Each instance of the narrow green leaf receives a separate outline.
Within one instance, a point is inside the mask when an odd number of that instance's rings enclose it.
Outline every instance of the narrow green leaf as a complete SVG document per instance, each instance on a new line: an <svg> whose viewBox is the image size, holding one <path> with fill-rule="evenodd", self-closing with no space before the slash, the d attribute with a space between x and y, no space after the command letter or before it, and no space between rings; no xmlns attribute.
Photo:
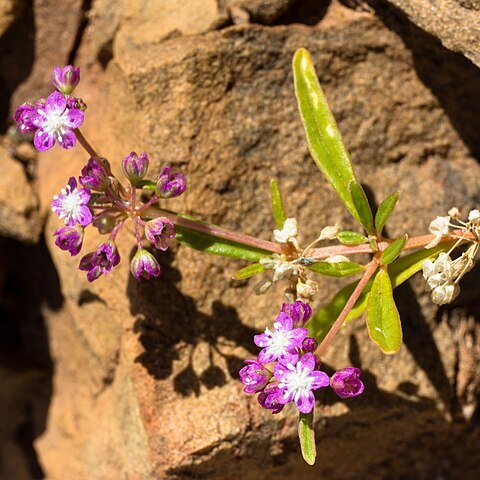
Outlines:
<svg viewBox="0 0 480 480"><path fill-rule="evenodd" d="M305 461L309 465L314 465L316 458L316 453L315 434L313 426L313 410L309 414L299 413L299 419L298 432L302 455Z"/></svg>
<svg viewBox="0 0 480 480"><path fill-rule="evenodd" d="M381 255L381 260L380 258L382 264L387 265L395 261L403 249L405 245L408 238L407 233L401 237L397 239L385 248Z"/></svg>
<svg viewBox="0 0 480 480"><path fill-rule="evenodd" d="M278 182L274 179L272 179L270 185L272 208L273 216L278 228L281 229L283 228L286 218L287 218L284 212L283 203L280 190L278 184Z"/></svg>
<svg viewBox="0 0 480 480"><path fill-rule="evenodd" d="M375 216L375 229L380 236L382 232L385 225L393 211L396 205L400 193L401 192L397 191L387 197L383 200L379 206Z"/></svg>
<svg viewBox="0 0 480 480"><path fill-rule="evenodd" d="M373 220L373 216L368 200L364 191L361 185L357 182L350 182L349 187L353 202L359 216L361 224L362 224L369 235L374 235Z"/></svg>
<svg viewBox="0 0 480 480"><path fill-rule="evenodd" d="M402 329L399 314L393 296L393 290L389 274L386 270L382 269L376 275L371 288L367 303L366 314L366 322L369 335L373 342L379 346L383 353L391 355L397 352L400 348L402 344Z"/></svg>
<svg viewBox="0 0 480 480"><path fill-rule="evenodd" d="M343 231L339 233L338 232L337 238L342 244L351 245L356 245L368 242L368 238L366 237L362 234L358 232L350 231Z"/></svg>
<svg viewBox="0 0 480 480"><path fill-rule="evenodd" d="M146 190L156 191L156 182L149 180L142 180L137 183L137 187Z"/></svg>
<svg viewBox="0 0 480 480"><path fill-rule="evenodd" d="M236 272L233 276L234 279L239 279L237 280L246 279L265 271L265 268L259 263L254 263Z"/></svg>
<svg viewBox="0 0 480 480"><path fill-rule="evenodd" d="M311 335L321 342L330 329L336 319L345 305L358 282L358 280L346 286L335 295L329 304L319 310L307 325ZM422 263L427 259L432 259L437 257L440 252L447 251L452 246L452 242L448 244L440 245L429 250L423 249L407 255L398 259L389 266L389 272L393 288L395 288L403 283L416 273L421 270ZM369 293L373 282L371 279L348 315L346 321L350 321L360 316L365 310Z"/></svg>
<svg viewBox="0 0 480 480"><path fill-rule="evenodd" d="M218 237L193 230L182 226L176 225L176 238L181 244L191 248L212 254L257 262L262 258L271 255L271 252L234 242Z"/></svg>
<svg viewBox="0 0 480 480"><path fill-rule="evenodd" d="M318 262L308 266L310 270L323 275L337 277L343 277L353 275L362 271L363 271L364 267L358 263L352 262L341 262L331 263L323 261L322 262Z"/></svg>
<svg viewBox="0 0 480 480"><path fill-rule="evenodd" d="M334 118L329 108L325 97L318 80L309 52L302 48L295 52L293 59L293 72L296 96L300 114L305 130L309 150L318 167L338 194L348 210L357 220L361 221L354 204L348 188L349 183L356 180L351 161Z"/></svg>

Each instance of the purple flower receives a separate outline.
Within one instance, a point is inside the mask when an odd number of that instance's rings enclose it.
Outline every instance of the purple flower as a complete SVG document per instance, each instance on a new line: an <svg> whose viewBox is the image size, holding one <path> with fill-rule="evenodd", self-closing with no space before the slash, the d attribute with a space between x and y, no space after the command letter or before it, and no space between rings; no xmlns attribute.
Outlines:
<svg viewBox="0 0 480 480"><path fill-rule="evenodd" d="M274 368L274 375L279 382L278 387L282 390L282 394L278 398L279 402L285 404L293 401L300 412L305 413L309 413L313 409L315 400L313 390L328 386L330 382L327 374L321 371L315 370L316 365L315 356L311 353L307 353L300 358L296 364L288 363L277 363Z"/></svg>
<svg viewBox="0 0 480 480"><path fill-rule="evenodd" d="M153 276L156 277L160 275L160 266L158 262L152 254L143 248L139 248L136 253L131 262L131 271L137 280L149 279Z"/></svg>
<svg viewBox="0 0 480 480"><path fill-rule="evenodd" d="M279 388L277 383L273 382L267 385L262 392L259 393L258 397L258 401L261 406L266 409L272 410L272 414L277 414L284 409L284 404L280 402L280 398L282 395L282 389Z"/></svg>
<svg viewBox="0 0 480 480"><path fill-rule="evenodd" d="M156 194L162 198L169 198L176 197L182 194L186 189L186 183L184 175L180 173L171 173L171 166L165 166L161 171L158 178L156 186Z"/></svg>
<svg viewBox="0 0 480 480"><path fill-rule="evenodd" d="M60 218L64 218L64 221L67 226L73 226L77 224L82 226L86 226L92 222L92 213L88 207L88 203L91 197L89 190L81 188L77 188L77 183L74 177L71 177L68 182L66 188L62 190L60 195L54 195L52 203L52 211L57 214Z"/></svg>
<svg viewBox="0 0 480 480"><path fill-rule="evenodd" d="M303 340L308 336L308 330L304 328L293 328L293 323L291 318L282 311L278 316L273 326L274 328L273 332L267 327L264 334L254 335L254 343L258 346L263 348L258 355L258 361L262 364L266 364L276 360L287 362L293 362L297 360L299 355L296 349L301 348Z"/></svg>
<svg viewBox="0 0 480 480"><path fill-rule="evenodd" d="M288 303L284 303L281 310L292 318L294 327L302 327L306 324L310 317L312 312L311 308L308 304L301 301L296 301L292 304Z"/></svg>
<svg viewBox="0 0 480 480"><path fill-rule="evenodd" d="M306 353L312 352L312 353L317 349L318 345L318 343L316 339L312 337L306 337L302 344L302 350Z"/></svg>
<svg viewBox="0 0 480 480"><path fill-rule="evenodd" d="M68 95L71 94L74 89L78 84L80 79L80 68L74 68L70 64L62 68L58 67L54 67L52 73L52 82L54 86L60 93Z"/></svg>
<svg viewBox="0 0 480 480"><path fill-rule="evenodd" d="M83 99L75 97L69 96L66 100L67 104L67 108L72 109L77 109L82 111L83 113L87 108L87 106L83 100Z"/></svg>
<svg viewBox="0 0 480 480"><path fill-rule="evenodd" d="M120 261L120 256L116 244L110 240L100 244L94 252L89 253L82 258L79 265L79 269L83 271L87 271L87 278L89 282L92 282L101 276L101 275L109 273Z"/></svg>
<svg viewBox="0 0 480 480"><path fill-rule="evenodd" d="M149 164L149 160L147 155L145 152L138 156L136 152L132 152L125 157L122 163L123 170L125 175L130 182L135 185L144 178L147 172Z"/></svg>
<svg viewBox="0 0 480 480"><path fill-rule="evenodd" d="M105 191L107 185L108 179L107 175L103 166L94 159L90 158L87 164L82 169L82 174L79 178L79 183L86 188L96 191Z"/></svg>
<svg viewBox="0 0 480 480"><path fill-rule="evenodd" d="M239 376L242 382L245 386L244 392L249 393L254 393L259 392L264 389L264 388L270 380L272 376L272 373L257 361L252 359L248 359L244 361L246 365L239 371Z"/></svg>
<svg viewBox="0 0 480 480"><path fill-rule="evenodd" d="M73 129L80 127L84 119L84 115L82 111L68 108L66 100L61 93L55 91L49 95L44 105L37 108L35 113L32 118L32 123L37 129L34 138L34 145L37 150L44 151L51 148L57 139L60 146L66 149L74 148L76 141L76 137Z"/></svg>
<svg viewBox="0 0 480 480"><path fill-rule="evenodd" d="M13 120L17 123L17 129L22 133L34 132L38 128L34 125L33 121L36 117L37 113L37 108L41 108L46 104L43 102L37 102L36 106L30 103L24 103L17 108L13 116Z"/></svg>
<svg viewBox="0 0 480 480"><path fill-rule="evenodd" d="M83 227L75 227L65 226L55 231L53 235L57 237L54 243L62 250L68 251L72 256L77 255L80 251L82 247L84 232Z"/></svg>
<svg viewBox="0 0 480 480"><path fill-rule="evenodd" d="M360 369L353 367L347 367L334 373L330 381L330 385L337 395L343 399L360 395L364 390L364 384L359 378L361 373Z"/></svg>
<svg viewBox="0 0 480 480"><path fill-rule="evenodd" d="M165 217L159 217L146 223L145 228L145 235L148 241L152 243L158 249L164 251L168 249L167 239L173 239L176 235L175 229L173 223Z"/></svg>

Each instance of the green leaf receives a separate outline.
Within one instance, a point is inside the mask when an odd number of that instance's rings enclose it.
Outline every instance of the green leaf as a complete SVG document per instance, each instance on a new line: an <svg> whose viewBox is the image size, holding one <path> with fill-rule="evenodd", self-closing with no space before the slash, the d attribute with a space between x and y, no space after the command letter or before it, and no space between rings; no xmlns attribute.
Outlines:
<svg viewBox="0 0 480 480"><path fill-rule="evenodd" d="M395 261L403 249L405 245L408 238L407 233L401 237L397 239L385 248L381 255L381 260L380 258L382 264L387 265Z"/></svg>
<svg viewBox="0 0 480 480"><path fill-rule="evenodd" d="M137 187L146 190L156 191L156 182L154 182L150 180L142 180L137 183Z"/></svg>
<svg viewBox="0 0 480 480"><path fill-rule="evenodd" d="M236 272L233 276L234 279L239 279L237 280L245 279L249 278L265 271L265 268L259 263L254 263Z"/></svg>
<svg viewBox="0 0 480 480"><path fill-rule="evenodd" d="M364 267L358 263L352 262L339 262L331 263L323 261L322 262L318 262L308 266L310 270L323 275L337 277L343 277L355 274L363 271Z"/></svg>
<svg viewBox="0 0 480 480"><path fill-rule="evenodd" d="M362 234L358 232L350 231L343 231L339 233L338 232L337 238L342 244L351 245L356 245L368 242L368 238L366 237Z"/></svg>
<svg viewBox="0 0 480 480"><path fill-rule="evenodd" d="M176 238L181 244L191 248L212 254L257 262L264 257L270 256L271 252L231 241L218 237L200 232L178 225L176 225Z"/></svg>
<svg viewBox="0 0 480 480"><path fill-rule="evenodd" d="M278 229L282 229L284 225L286 218L287 218L284 212L283 203L280 190L279 189L278 182L274 179L272 179L270 185L272 208L273 216L277 225Z"/></svg>
<svg viewBox="0 0 480 480"><path fill-rule="evenodd" d="M350 182L349 187L353 202L359 216L361 224L362 224L369 235L374 235L373 220L373 216L368 200L364 191L361 185L357 182Z"/></svg>
<svg viewBox="0 0 480 480"><path fill-rule="evenodd" d="M383 353L391 355L397 352L400 348L402 344L402 329L399 314L393 296L393 290L389 274L386 270L382 269L377 274L373 282L367 303L366 314L366 322L369 335L373 342L379 346Z"/></svg>
<svg viewBox="0 0 480 480"><path fill-rule="evenodd" d="M385 225L393 211L396 205L400 192L398 191L385 198L379 206L375 216L375 227L378 234L381 235L382 232Z"/></svg>
<svg viewBox="0 0 480 480"><path fill-rule="evenodd" d="M356 281L346 286L335 295L329 304L320 309L307 325L311 336L315 337L317 341L321 342L330 329L336 319L345 305L356 286L359 281ZM389 266L389 272L393 288L395 288L407 280L416 273L421 270L421 265L427 259L432 259L437 257L440 252L447 251L451 247L453 243L438 246L428 250L424 249L415 252L398 259ZM350 321L360 316L365 310L369 294L373 281L370 280L352 309L347 316L346 322Z"/></svg>
<svg viewBox="0 0 480 480"><path fill-rule="evenodd" d="M348 210L357 220L361 221L353 202L348 186L351 182L356 180L351 161L334 118L329 108L325 97L318 80L309 52L302 48L295 52L293 59L293 71L295 92L301 117L305 131L309 150L318 167L338 194Z"/></svg>
<svg viewBox="0 0 480 480"><path fill-rule="evenodd" d="M299 419L298 432L302 455L305 461L309 465L314 465L316 458L316 453L315 434L313 426L313 410L309 414L299 413Z"/></svg>

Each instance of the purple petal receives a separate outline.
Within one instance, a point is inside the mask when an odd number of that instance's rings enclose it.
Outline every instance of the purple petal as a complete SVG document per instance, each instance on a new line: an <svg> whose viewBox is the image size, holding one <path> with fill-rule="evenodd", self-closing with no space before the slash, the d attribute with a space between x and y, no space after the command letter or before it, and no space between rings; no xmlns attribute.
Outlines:
<svg viewBox="0 0 480 480"><path fill-rule="evenodd" d="M304 339L308 336L308 330L305 328L296 328L291 331L291 344L295 346L296 347L301 347Z"/></svg>
<svg viewBox="0 0 480 480"><path fill-rule="evenodd" d="M276 380L282 381L284 380L286 375L291 371L287 366L286 364L278 362L274 367L274 376L278 379Z"/></svg>
<svg viewBox="0 0 480 480"><path fill-rule="evenodd" d="M311 353L307 353L301 357L299 361L300 365L301 365L302 369L308 369L309 371L313 371L315 367L315 363L316 364L314 355Z"/></svg>
<svg viewBox="0 0 480 480"><path fill-rule="evenodd" d="M270 350L267 348L263 348L258 355L258 359L259 363L263 364L267 364L273 362L276 358L275 354Z"/></svg>
<svg viewBox="0 0 480 480"><path fill-rule="evenodd" d="M278 357L278 360L282 363L287 364L291 364L295 365L298 361L299 357L299 353L293 348L292 349L286 350Z"/></svg>
<svg viewBox="0 0 480 480"><path fill-rule="evenodd" d="M69 185L72 191L76 189L77 187L77 183L75 177L70 177L68 181L68 187Z"/></svg>
<svg viewBox="0 0 480 480"><path fill-rule="evenodd" d="M49 95L46 101L46 107L45 107L47 111L54 111L60 113L64 111L66 107L66 101L63 95L57 91L55 91Z"/></svg>
<svg viewBox="0 0 480 480"><path fill-rule="evenodd" d="M306 414L306 413L310 413L314 407L315 402L315 398L313 392L309 391L307 395L304 396L300 396L296 401L295 399L295 404L299 411Z"/></svg>
<svg viewBox="0 0 480 480"><path fill-rule="evenodd" d="M69 149L73 148L76 144L76 136L74 132L70 130L66 130L62 135L58 134L57 135L57 139L60 146L65 149Z"/></svg>
<svg viewBox="0 0 480 480"><path fill-rule="evenodd" d="M330 384L330 380L328 376L325 372L319 371L313 371L310 376L314 378L313 382L312 383L312 390L316 390L316 389L328 386Z"/></svg>
<svg viewBox="0 0 480 480"><path fill-rule="evenodd" d="M34 136L34 145L37 150L41 151L45 151L53 147L55 140L54 136L47 134L43 129L38 129Z"/></svg>
<svg viewBox="0 0 480 480"><path fill-rule="evenodd" d="M76 216L76 221L81 225L85 227L85 226L89 225L92 221L92 214L89 208L85 206L80 208Z"/></svg>
<svg viewBox="0 0 480 480"><path fill-rule="evenodd" d="M289 331L287 330L292 330L293 326L293 322L290 316L289 316L283 312L281 312L277 317L274 324L275 329L280 330Z"/></svg>
<svg viewBox="0 0 480 480"><path fill-rule="evenodd" d="M271 342L271 338L268 334L264 333L257 335L254 336L254 341L255 345L256 345L263 348L269 346Z"/></svg>
<svg viewBox="0 0 480 480"><path fill-rule="evenodd" d="M84 119L84 114L81 110L77 109L72 109L68 111L67 115L68 121L67 126L71 127L72 128L76 128L80 127L83 123Z"/></svg>

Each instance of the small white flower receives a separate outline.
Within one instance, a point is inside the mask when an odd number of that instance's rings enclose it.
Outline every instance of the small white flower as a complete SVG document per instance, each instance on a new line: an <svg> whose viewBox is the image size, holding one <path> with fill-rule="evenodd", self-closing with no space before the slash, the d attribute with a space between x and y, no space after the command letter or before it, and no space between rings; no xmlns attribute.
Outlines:
<svg viewBox="0 0 480 480"><path fill-rule="evenodd" d="M292 243L296 245L298 244L296 238L298 233L297 224L297 220L294 218L287 218L284 223L282 230L274 230L274 237L277 242L285 244L288 243Z"/></svg>
<svg viewBox="0 0 480 480"><path fill-rule="evenodd" d="M459 208L453 207L448 211L448 215L452 218L457 219L460 215L460 213L458 209Z"/></svg>
<svg viewBox="0 0 480 480"><path fill-rule="evenodd" d="M432 300L435 304L440 306L451 302L459 295L460 289L457 284L449 284L437 287L432 291Z"/></svg>
<svg viewBox="0 0 480 480"><path fill-rule="evenodd" d="M425 248L432 248L438 244L443 236L449 234L449 228L450 216L437 216L436 219L431 222L429 228L430 232L436 236Z"/></svg>
<svg viewBox="0 0 480 480"><path fill-rule="evenodd" d="M468 217L468 221L472 222L476 224L480 223L480 211L477 209L475 209L470 211Z"/></svg>
<svg viewBox="0 0 480 480"><path fill-rule="evenodd" d="M341 229L339 224L335 224L334 226L327 226L322 229L319 238L319 240L332 240L336 238Z"/></svg>
<svg viewBox="0 0 480 480"><path fill-rule="evenodd" d="M260 259L259 263L266 269L273 269L274 271L272 281L275 282L287 276L287 274L294 273L296 272L296 266L291 263L287 261L285 255L274 254L270 257L265 257Z"/></svg>
<svg viewBox="0 0 480 480"><path fill-rule="evenodd" d="M317 282L308 279L305 283L298 281L296 288L297 296L304 299L310 299L315 296L319 289Z"/></svg>

